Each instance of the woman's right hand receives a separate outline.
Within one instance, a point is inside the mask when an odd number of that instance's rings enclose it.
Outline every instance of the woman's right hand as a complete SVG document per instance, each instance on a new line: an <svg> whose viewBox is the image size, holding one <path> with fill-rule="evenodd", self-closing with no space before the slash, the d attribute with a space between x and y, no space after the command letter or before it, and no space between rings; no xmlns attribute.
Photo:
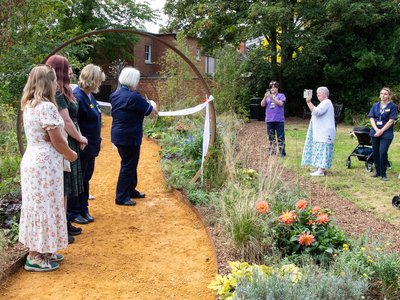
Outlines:
<svg viewBox="0 0 400 300"><path fill-rule="evenodd" d="M82 146L83 143L83 145L87 145L88 143L88 141L86 137L82 136L81 135L79 142Z"/></svg>

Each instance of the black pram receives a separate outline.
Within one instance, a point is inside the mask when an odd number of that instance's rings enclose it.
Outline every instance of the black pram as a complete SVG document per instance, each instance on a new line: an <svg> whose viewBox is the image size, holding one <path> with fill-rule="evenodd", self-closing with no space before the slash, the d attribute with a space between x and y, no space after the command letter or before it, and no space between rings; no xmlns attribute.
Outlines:
<svg viewBox="0 0 400 300"><path fill-rule="evenodd" d="M359 161L365 161L365 168L368 172L372 171L373 162L372 147L371 139L369 135L370 128L366 127L354 127L353 132L356 137L358 141L358 145L354 149L347 159L346 164L347 168L351 168L351 156L356 156ZM388 159L388 168L390 169L392 165Z"/></svg>

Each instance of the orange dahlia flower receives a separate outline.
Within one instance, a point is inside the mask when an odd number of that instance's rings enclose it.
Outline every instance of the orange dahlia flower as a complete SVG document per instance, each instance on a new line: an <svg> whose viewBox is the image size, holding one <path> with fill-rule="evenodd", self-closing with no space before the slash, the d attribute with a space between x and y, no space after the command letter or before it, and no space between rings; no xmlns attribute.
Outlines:
<svg viewBox="0 0 400 300"><path fill-rule="evenodd" d="M307 206L307 201L303 199L302 199L298 201L295 206L297 210L304 210Z"/></svg>
<svg viewBox="0 0 400 300"><path fill-rule="evenodd" d="M318 225L325 224L327 224L329 220L328 215L329 214L323 213L322 213L318 215L316 221Z"/></svg>
<svg viewBox="0 0 400 300"><path fill-rule="evenodd" d="M269 213L270 209L270 208L267 202L263 200L258 200L260 201L257 201L256 205L256 209L259 213L264 214Z"/></svg>
<svg viewBox="0 0 400 300"><path fill-rule="evenodd" d="M312 225L313 224L313 220L309 219L308 221L307 219L306 225Z"/></svg>
<svg viewBox="0 0 400 300"><path fill-rule="evenodd" d="M298 240L300 245L303 245L310 246L314 243L315 239L313 235L311 235L308 231L307 233L303 233L300 235Z"/></svg>
<svg viewBox="0 0 400 300"><path fill-rule="evenodd" d="M318 212L322 209L318 206L314 206L316 207L313 207L311 211L313 215L314 213L314 215L318 214Z"/></svg>
<svg viewBox="0 0 400 300"><path fill-rule="evenodd" d="M294 221L296 217L296 215L294 211L287 211L283 213L279 218L280 221L285 224L292 224Z"/></svg>

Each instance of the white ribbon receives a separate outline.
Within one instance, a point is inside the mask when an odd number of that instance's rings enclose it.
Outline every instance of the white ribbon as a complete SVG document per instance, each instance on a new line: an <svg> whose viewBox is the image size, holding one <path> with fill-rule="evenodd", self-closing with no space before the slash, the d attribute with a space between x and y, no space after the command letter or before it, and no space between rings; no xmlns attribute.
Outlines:
<svg viewBox="0 0 400 300"><path fill-rule="evenodd" d="M205 102L196 106L191 108L174 111L162 112L158 112L159 117L160 116L180 116L193 114L200 111L205 108L206 108L206 114L204 123L203 138L202 152L201 171L201 180L203 180L203 176L204 164L205 157L208 151L210 140L210 130L209 107L209 102L214 100L214 96L210 95Z"/></svg>
<svg viewBox="0 0 400 300"><path fill-rule="evenodd" d="M167 116L179 116L190 115L200 111L206 107L206 114L204 123L203 138L202 152L201 171L201 180L203 180L203 173L204 163L205 157L208 151L210 140L210 124L209 113L210 115L209 106L209 102L214 100L214 96L210 95L205 102L194 107L175 111L158 112L158 116L162 117ZM101 106L111 107L111 104L106 102L96 101Z"/></svg>

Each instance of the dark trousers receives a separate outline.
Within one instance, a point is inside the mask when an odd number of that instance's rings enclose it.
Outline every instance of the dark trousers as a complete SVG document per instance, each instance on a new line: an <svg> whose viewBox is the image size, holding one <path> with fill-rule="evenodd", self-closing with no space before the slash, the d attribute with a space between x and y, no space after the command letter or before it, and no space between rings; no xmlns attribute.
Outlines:
<svg viewBox="0 0 400 300"><path fill-rule="evenodd" d="M270 155L275 155L276 153L276 147L278 144L279 154L282 156L286 156L285 147L285 137L284 126L284 122L267 122L267 130L269 143L270 151Z"/></svg>
<svg viewBox="0 0 400 300"><path fill-rule="evenodd" d="M140 152L140 145L136 145L126 146L116 145L118 149L119 154L121 158L120 171L117 184L116 191L116 203L123 203L130 200L131 196L135 194L138 180L137 179L137 168L139 160Z"/></svg>
<svg viewBox="0 0 400 300"><path fill-rule="evenodd" d="M377 175L382 177L386 177L386 173L388 162L388 150L390 145L392 141L392 139L383 139L379 137L371 137L372 146L373 152L373 158L376 170Z"/></svg>
<svg viewBox="0 0 400 300"><path fill-rule="evenodd" d="M95 156L90 155L80 152L80 157L82 172L83 181L83 185L84 191L78 196L68 196L67 211L67 217L70 221L74 219L80 215L84 215L89 212L88 208L89 188L89 182L91 179L94 171L95 163Z"/></svg>

